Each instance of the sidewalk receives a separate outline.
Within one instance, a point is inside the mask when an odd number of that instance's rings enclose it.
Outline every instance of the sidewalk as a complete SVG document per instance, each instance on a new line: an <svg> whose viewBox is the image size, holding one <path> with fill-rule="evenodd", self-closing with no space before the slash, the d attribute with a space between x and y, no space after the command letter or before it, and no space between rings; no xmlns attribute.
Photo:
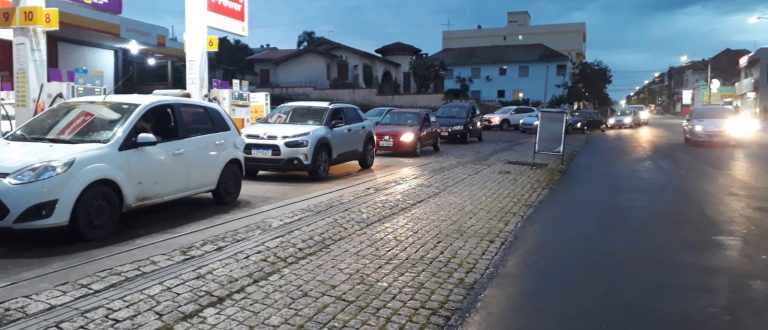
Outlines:
<svg viewBox="0 0 768 330"><path fill-rule="evenodd" d="M415 169L405 178L359 191L339 194L336 198L204 240L188 247L102 271L76 281L63 284L36 294L0 303L0 328L15 329L50 328L65 329L86 328L91 329L220 328L224 329L273 328L442 328L460 311L480 279L486 276L502 245L509 240L521 221L548 191L561 172L555 166L533 170L528 167L508 164L530 160L532 146L528 143L498 152L485 150L485 160L453 159ZM568 141L573 144L568 159L586 139L578 136ZM551 157L552 164L559 164L559 157ZM478 143L477 148L490 148Z"/></svg>

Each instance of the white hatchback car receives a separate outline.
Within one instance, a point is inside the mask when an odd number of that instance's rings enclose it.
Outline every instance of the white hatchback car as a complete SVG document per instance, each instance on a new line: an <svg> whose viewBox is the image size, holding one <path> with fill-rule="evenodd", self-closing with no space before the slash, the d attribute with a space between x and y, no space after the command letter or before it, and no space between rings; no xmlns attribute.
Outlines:
<svg viewBox="0 0 768 330"><path fill-rule="evenodd" d="M353 105L327 102L289 102L278 107L259 123L242 130L246 145L244 151L247 174L255 175L260 171L307 171L312 179L321 180L327 177L330 166L357 160L361 168L368 169L373 165L375 154L375 140L373 130L373 123L366 119L360 110Z"/></svg>
<svg viewBox="0 0 768 330"><path fill-rule="evenodd" d="M509 107L504 107L497 110L493 113L483 115L483 128L489 129L498 127L501 130L506 130L510 128L519 129L519 122L524 118L536 112L536 109L532 107L522 106L507 106Z"/></svg>
<svg viewBox="0 0 768 330"><path fill-rule="evenodd" d="M90 97L75 99L55 105L0 140L0 228L27 229L68 226L82 239L97 240L113 234L122 211L211 191L217 203L232 204L239 198L244 167L242 153L244 142L227 114L216 105L182 98L142 95L114 95L106 97Z"/></svg>

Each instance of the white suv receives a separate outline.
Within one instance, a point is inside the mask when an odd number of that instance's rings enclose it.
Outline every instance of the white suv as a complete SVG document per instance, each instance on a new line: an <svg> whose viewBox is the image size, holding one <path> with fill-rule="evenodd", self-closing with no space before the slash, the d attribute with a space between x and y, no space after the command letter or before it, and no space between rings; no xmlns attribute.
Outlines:
<svg viewBox="0 0 768 330"><path fill-rule="evenodd" d="M53 106L0 140L0 228L26 229L68 226L83 239L96 240L113 234L122 211L211 191L217 203L232 204L239 198L243 172L243 141L227 114L216 105L180 98L143 95L114 95L106 97L89 97L70 100Z"/></svg>
<svg viewBox="0 0 768 330"><path fill-rule="evenodd" d="M375 145L371 122L366 119L360 109L352 105L327 102L290 102L278 107L259 123L242 130L246 145L244 149L246 170L249 175L255 175L260 171L307 171L312 179L321 180L327 177L330 166L346 162L357 160L361 168L369 169L374 163Z"/></svg>

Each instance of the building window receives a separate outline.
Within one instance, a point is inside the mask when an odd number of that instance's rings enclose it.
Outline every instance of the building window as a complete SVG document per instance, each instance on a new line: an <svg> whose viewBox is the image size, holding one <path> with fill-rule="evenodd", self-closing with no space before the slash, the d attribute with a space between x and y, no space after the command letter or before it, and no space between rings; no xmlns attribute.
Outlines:
<svg viewBox="0 0 768 330"><path fill-rule="evenodd" d="M525 95L523 89L516 89L512 90L512 99L515 100L522 101L525 97Z"/></svg>
<svg viewBox="0 0 768 330"><path fill-rule="evenodd" d="M525 65L521 65L520 67L519 65L519 72L518 77L522 78L526 78L529 77L529 66Z"/></svg>
<svg viewBox="0 0 768 330"><path fill-rule="evenodd" d="M497 98L500 99L504 99L506 98L505 94L505 90L503 89L499 89L501 90L497 90Z"/></svg>
<svg viewBox="0 0 768 330"><path fill-rule="evenodd" d="M557 76L566 76L567 66L564 64L558 64L556 67L556 72Z"/></svg>
<svg viewBox="0 0 768 330"><path fill-rule="evenodd" d="M479 68L471 68L471 78L476 79L480 79L481 77L481 68L477 67Z"/></svg>
<svg viewBox="0 0 768 330"><path fill-rule="evenodd" d="M474 91L470 91L470 98L478 100L481 100L481 91L479 90L472 90Z"/></svg>
<svg viewBox="0 0 768 330"><path fill-rule="evenodd" d="M500 67L499 68L499 76L506 76L507 74L507 68L506 66L502 66Z"/></svg>
<svg viewBox="0 0 768 330"><path fill-rule="evenodd" d="M454 75L454 70L452 69L447 69L445 73L445 79L448 79L453 80L455 78Z"/></svg>

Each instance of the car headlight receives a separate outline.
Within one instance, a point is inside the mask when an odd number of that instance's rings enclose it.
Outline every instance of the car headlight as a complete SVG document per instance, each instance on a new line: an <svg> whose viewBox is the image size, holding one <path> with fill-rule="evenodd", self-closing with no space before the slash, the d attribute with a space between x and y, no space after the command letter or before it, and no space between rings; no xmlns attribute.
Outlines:
<svg viewBox="0 0 768 330"><path fill-rule="evenodd" d="M703 126L701 125L695 125L694 127L694 131L700 132L703 131Z"/></svg>
<svg viewBox="0 0 768 330"><path fill-rule="evenodd" d="M519 124L523 124L523 120L522 118L519 122Z"/></svg>
<svg viewBox="0 0 768 330"><path fill-rule="evenodd" d="M302 133L289 136L285 136L281 138L285 139L289 139L302 137L309 136L311 132L306 132Z"/></svg>
<svg viewBox="0 0 768 330"><path fill-rule="evenodd" d="M581 122L577 122L576 127L577 128L581 128L582 123Z"/></svg>
<svg viewBox="0 0 768 330"><path fill-rule="evenodd" d="M728 134L734 137L743 138L751 136L757 132L760 128L760 123L754 119L744 118L734 118L730 119L726 122L725 129Z"/></svg>
<svg viewBox="0 0 768 330"><path fill-rule="evenodd" d="M400 137L400 141L405 142L410 142L414 140L415 136L415 134L409 132L404 134Z"/></svg>
<svg viewBox="0 0 768 330"><path fill-rule="evenodd" d="M641 119L645 120L650 118L650 113L648 112L641 112L640 115Z"/></svg>
<svg viewBox="0 0 768 330"><path fill-rule="evenodd" d="M534 123L534 126L538 126L540 122L538 121L540 120L536 120Z"/></svg>
<svg viewBox="0 0 768 330"><path fill-rule="evenodd" d="M30 165L15 172L10 174L6 179L7 182L13 185L25 184L43 180L56 176L65 172L72 166L75 160L74 158L64 161L48 161Z"/></svg>
<svg viewBox="0 0 768 330"><path fill-rule="evenodd" d="M632 122L632 119L630 118L624 118L623 121L625 124L628 124Z"/></svg>
<svg viewBox="0 0 768 330"><path fill-rule="evenodd" d="M309 141L307 140L295 140L293 141L289 141L284 143L284 145L288 148L305 148L309 146Z"/></svg>
<svg viewBox="0 0 768 330"><path fill-rule="evenodd" d="M458 126L454 126L450 129L453 130L464 130L464 126L456 125Z"/></svg>
<svg viewBox="0 0 768 330"><path fill-rule="evenodd" d="M614 118L610 118L608 121L608 123L612 125L613 124L615 123L615 119Z"/></svg>

